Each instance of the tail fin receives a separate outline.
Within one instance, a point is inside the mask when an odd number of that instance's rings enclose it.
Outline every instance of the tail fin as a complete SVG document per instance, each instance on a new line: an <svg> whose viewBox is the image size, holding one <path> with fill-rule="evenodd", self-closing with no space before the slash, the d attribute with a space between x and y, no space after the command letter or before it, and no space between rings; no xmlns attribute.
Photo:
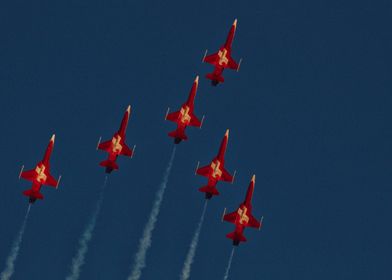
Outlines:
<svg viewBox="0 0 392 280"><path fill-rule="evenodd" d="M24 195L28 197L42 200L45 197L39 192L34 191L30 189L29 190L25 190L23 193Z"/></svg>
<svg viewBox="0 0 392 280"><path fill-rule="evenodd" d="M224 80L223 76L220 75L216 75L212 73L208 73L206 76L206 78L211 80L214 81L222 83L224 82Z"/></svg>
<svg viewBox="0 0 392 280"><path fill-rule="evenodd" d="M200 188L199 189L200 192L209 193L212 195L219 195L219 193L216 187L215 186L211 186L208 185L204 186Z"/></svg>
<svg viewBox="0 0 392 280"><path fill-rule="evenodd" d="M169 135L169 136L174 138L178 138L182 140L187 140L188 138L187 136L183 130L177 130L173 131L167 134Z"/></svg>
<svg viewBox="0 0 392 280"><path fill-rule="evenodd" d="M114 170L118 170L119 168L119 167L115 161L107 160L100 162L100 164L98 165Z"/></svg>
<svg viewBox="0 0 392 280"><path fill-rule="evenodd" d="M232 232L226 235L226 237L233 240L233 241L246 242L247 240L243 234L241 232L240 234L234 231L235 232Z"/></svg>

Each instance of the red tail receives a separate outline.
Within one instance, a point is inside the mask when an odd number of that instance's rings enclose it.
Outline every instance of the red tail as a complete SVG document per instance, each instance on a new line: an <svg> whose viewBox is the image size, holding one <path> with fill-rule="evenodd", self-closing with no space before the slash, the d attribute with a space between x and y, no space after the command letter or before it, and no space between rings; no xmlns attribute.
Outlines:
<svg viewBox="0 0 392 280"><path fill-rule="evenodd" d="M39 192L34 191L30 189L28 190L26 190L22 193L26 196L31 198L40 199L42 200L44 198L42 194Z"/></svg>
<svg viewBox="0 0 392 280"><path fill-rule="evenodd" d="M182 140L186 140L188 139L187 135L186 135L184 130L180 130L178 129L174 131L173 131L168 134L169 136L174 138L178 138Z"/></svg>
<svg viewBox="0 0 392 280"><path fill-rule="evenodd" d="M241 232L240 234L234 231L235 232L232 232L226 235L226 237L233 240L233 241L246 242L247 240L243 234Z"/></svg>
<svg viewBox="0 0 392 280"><path fill-rule="evenodd" d="M219 193L215 186L211 186L207 185L205 186L204 186L200 188L199 189L200 192L209 193L212 195L219 195Z"/></svg>
<svg viewBox="0 0 392 280"><path fill-rule="evenodd" d="M219 75L215 75L214 73L208 73L206 76L206 78L211 80L214 81L222 83L224 82L224 80L223 76Z"/></svg>
<svg viewBox="0 0 392 280"><path fill-rule="evenodd" d="M119 167L115 161L107 160L100 162L100 164L98 165L114 170L118 170L119 168Z"/></svg>

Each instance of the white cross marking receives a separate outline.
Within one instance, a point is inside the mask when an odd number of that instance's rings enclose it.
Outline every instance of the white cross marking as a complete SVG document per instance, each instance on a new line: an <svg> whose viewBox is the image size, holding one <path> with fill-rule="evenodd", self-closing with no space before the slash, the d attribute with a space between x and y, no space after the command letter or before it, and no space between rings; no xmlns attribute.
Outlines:
<svg viewBox="0 0 392 280"><path fill-rule="evenodd" d="M180 117L181 115L180 121L185 124L188 124L190 122L191 118L191 116L189 114L190 109L189 106L185 106L181 108L180 113Z"/></svg>
<svg viewBox="0 0 392 280"><path fill-rule="evenodd" d="M245 224L246 222L246 225L249 221L249 216L247 214L247 210L248 210L246 206L243 206L243 208L239 208L237 212L240 217L239 223L241 224Z"/></svg>
<svg viewBox="0 0 392 280"><path fill-rule="evenodd" d="M211 163L211 167L213 170L213 172L212 177L216 178L219 177L219 179L222 175L222 170L220 168L220 164L221 164L219 160L215 160L217 161Z"/></svg>
<svg viewBox="0 0 392 280"><path fill-rule="evenodd" d="M119 153L121 152L123 147L122 146L120 143L121 139L122 139L120 135L116 135L118 136L112 138L112 145L113 143L112 147L113 147L112 149L114 153Z"/></svg>
<svg viewBox="0 0 392 280"><path fill-rule="evenodd" d="M223 66L228 64L227 51L225 48L223 50L218 52L219 59L218 63L219 65L223 65Z"/></svg>
<svg viewBox="0 0 392 280"><path fill-rule="evenodd" d="M45 173L45 169L46 169L45 165L41 164L37 166L35 170L37 174L37 181L41 183L44 183L46 181L47 177Z"/></svg>

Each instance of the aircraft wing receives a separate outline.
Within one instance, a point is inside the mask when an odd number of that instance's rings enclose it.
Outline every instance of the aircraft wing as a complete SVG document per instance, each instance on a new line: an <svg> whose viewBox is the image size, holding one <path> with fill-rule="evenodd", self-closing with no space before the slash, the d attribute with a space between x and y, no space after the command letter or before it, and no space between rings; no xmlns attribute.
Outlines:
<svg viewBox="0 0 392 280"><path fill-rule="evenodd" d="M29 181L33 181L37 174L35 171L36 170L27 170L29 171L25 171L21 173L20 177Z"/></svg>
<svg viewBox="0 0 392 280"><path fill-rule="evenodd" d="M237 218L237 214L238 216L237 212L233 212L228 214L227 214L223 216L223 220L234 224Z"/></svg>
<svg viewBox="0 0 392 280"><path fill-rule="evenodd" d="M202 124L202 123L192 112L191 119L189 125L192 126L200 128Z"/></svg>
<svg viewBox="0 0 392 280"><path fill-rule="evenodd" d="M218 57L218 53L214 53L214 54L209 55L204 58L203 62L204 62L215 65L215 63Z"/></svg>
<svg viewBox="0 0 392 280"><path fill-rule="evenodd" d="M47 174L47 178L45 184L47 186L48 186L52 187L57 188L58 184L58 182L51 174Z"/></svg>
<svg viewBox="0 0 392 280"><path fill-rule="evenodd" d="M172 121L173 122L177 122L180 112L179 111L170 113L166 116L166 120Z"/></svg>
<svg viewBox="0 0 392 280"><path fill-rule="evenodd" d="M109 152L109 151L112 141L110 140L103 142L98 145L98 149L103 150Z"/></svg>
<svg viewBox="0 0 392 280"><path fill-rule="evenodd" d="M261 222L259 221L251 215L247 226L250 227L257 228L258 230L261 226Z"/></svg>
<svg viewBox="0 0 392 280"><path fill-rule="evenodd" d="M206 177L208 177L208 176L210 172L210 167L208 164L207 166L201 167L196 170L196 173L199 175Z"/></svg>
<svg viewBox="0 0 392 280"><path fill-rule="evenodd" d="M223 181L228 182L233 182L233 176L225 169L223 169L222 176L223 177L221 177Z"/></svg>
<svg viewBox="0 0 392 280"><path fill-rule="evenodd" d="M229 57L229 62L228 60L227 68L233 69L234 70L238 70L239 66L237 62L235 62L233 58Z"/></svg>
<svg viewBox="0 0 392 280"><path fill-rule="evenodd" d="M124 143L120 154L125 156L132 157L133 153L133 150L131 149Z"/></svg>

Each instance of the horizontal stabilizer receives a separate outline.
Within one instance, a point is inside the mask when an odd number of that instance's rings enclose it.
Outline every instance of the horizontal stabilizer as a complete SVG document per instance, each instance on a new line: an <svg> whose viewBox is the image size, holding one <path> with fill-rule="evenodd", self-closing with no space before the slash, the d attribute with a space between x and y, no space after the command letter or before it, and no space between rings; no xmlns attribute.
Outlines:
<svg viewBox="0 0 392 280"><path fill-rule="evenodd" d="M216 75L212 74L214 73L210 73L206 75L206 78L211 80L213 81L217 81L221 83L225 82L224 81L224 80L223 76L219 75L220 76Z"/></svg>
<svg viewBox="0 0 392 280"><path fill-rule="evenodd" d="M176 131L173 131L167 134L169 135L169 136L174 138L178 138L182 140L187 140L188 138L184 131L178 130L174 130Z"/></svg>
<svg viewBox="0 0 392 280"><path fill-rule="evenodd" d="M37 199L41 199L42 200L44 198L42 194L40 192L36 192L30 189L31 190L25 190L23 193L25 196Z"/></svg>
<svg viewBox="0 0 392 280"><path fill-rule="evenodd" d="M243 234L239 234L235 232L232 232L228 234L227 233L226 237L235 241L246 242L247 240Z"/></svg>
<svg viewBox="0 0 392 280"><path fill-rule="evenodd" d="M212 195L219 195L219 193L216 187L214 187L206 185L207 186L204 186L200 188L199 189L200 192L208 193Z"/></svg>
<svg viewBox="0 0 392 280"><path fill-rule="evenodd" d="M115 161L107 160L100 162L100 164L98 165L105 167L110 168L108 169L118 170L119 168L119 167Z"/></svg>

